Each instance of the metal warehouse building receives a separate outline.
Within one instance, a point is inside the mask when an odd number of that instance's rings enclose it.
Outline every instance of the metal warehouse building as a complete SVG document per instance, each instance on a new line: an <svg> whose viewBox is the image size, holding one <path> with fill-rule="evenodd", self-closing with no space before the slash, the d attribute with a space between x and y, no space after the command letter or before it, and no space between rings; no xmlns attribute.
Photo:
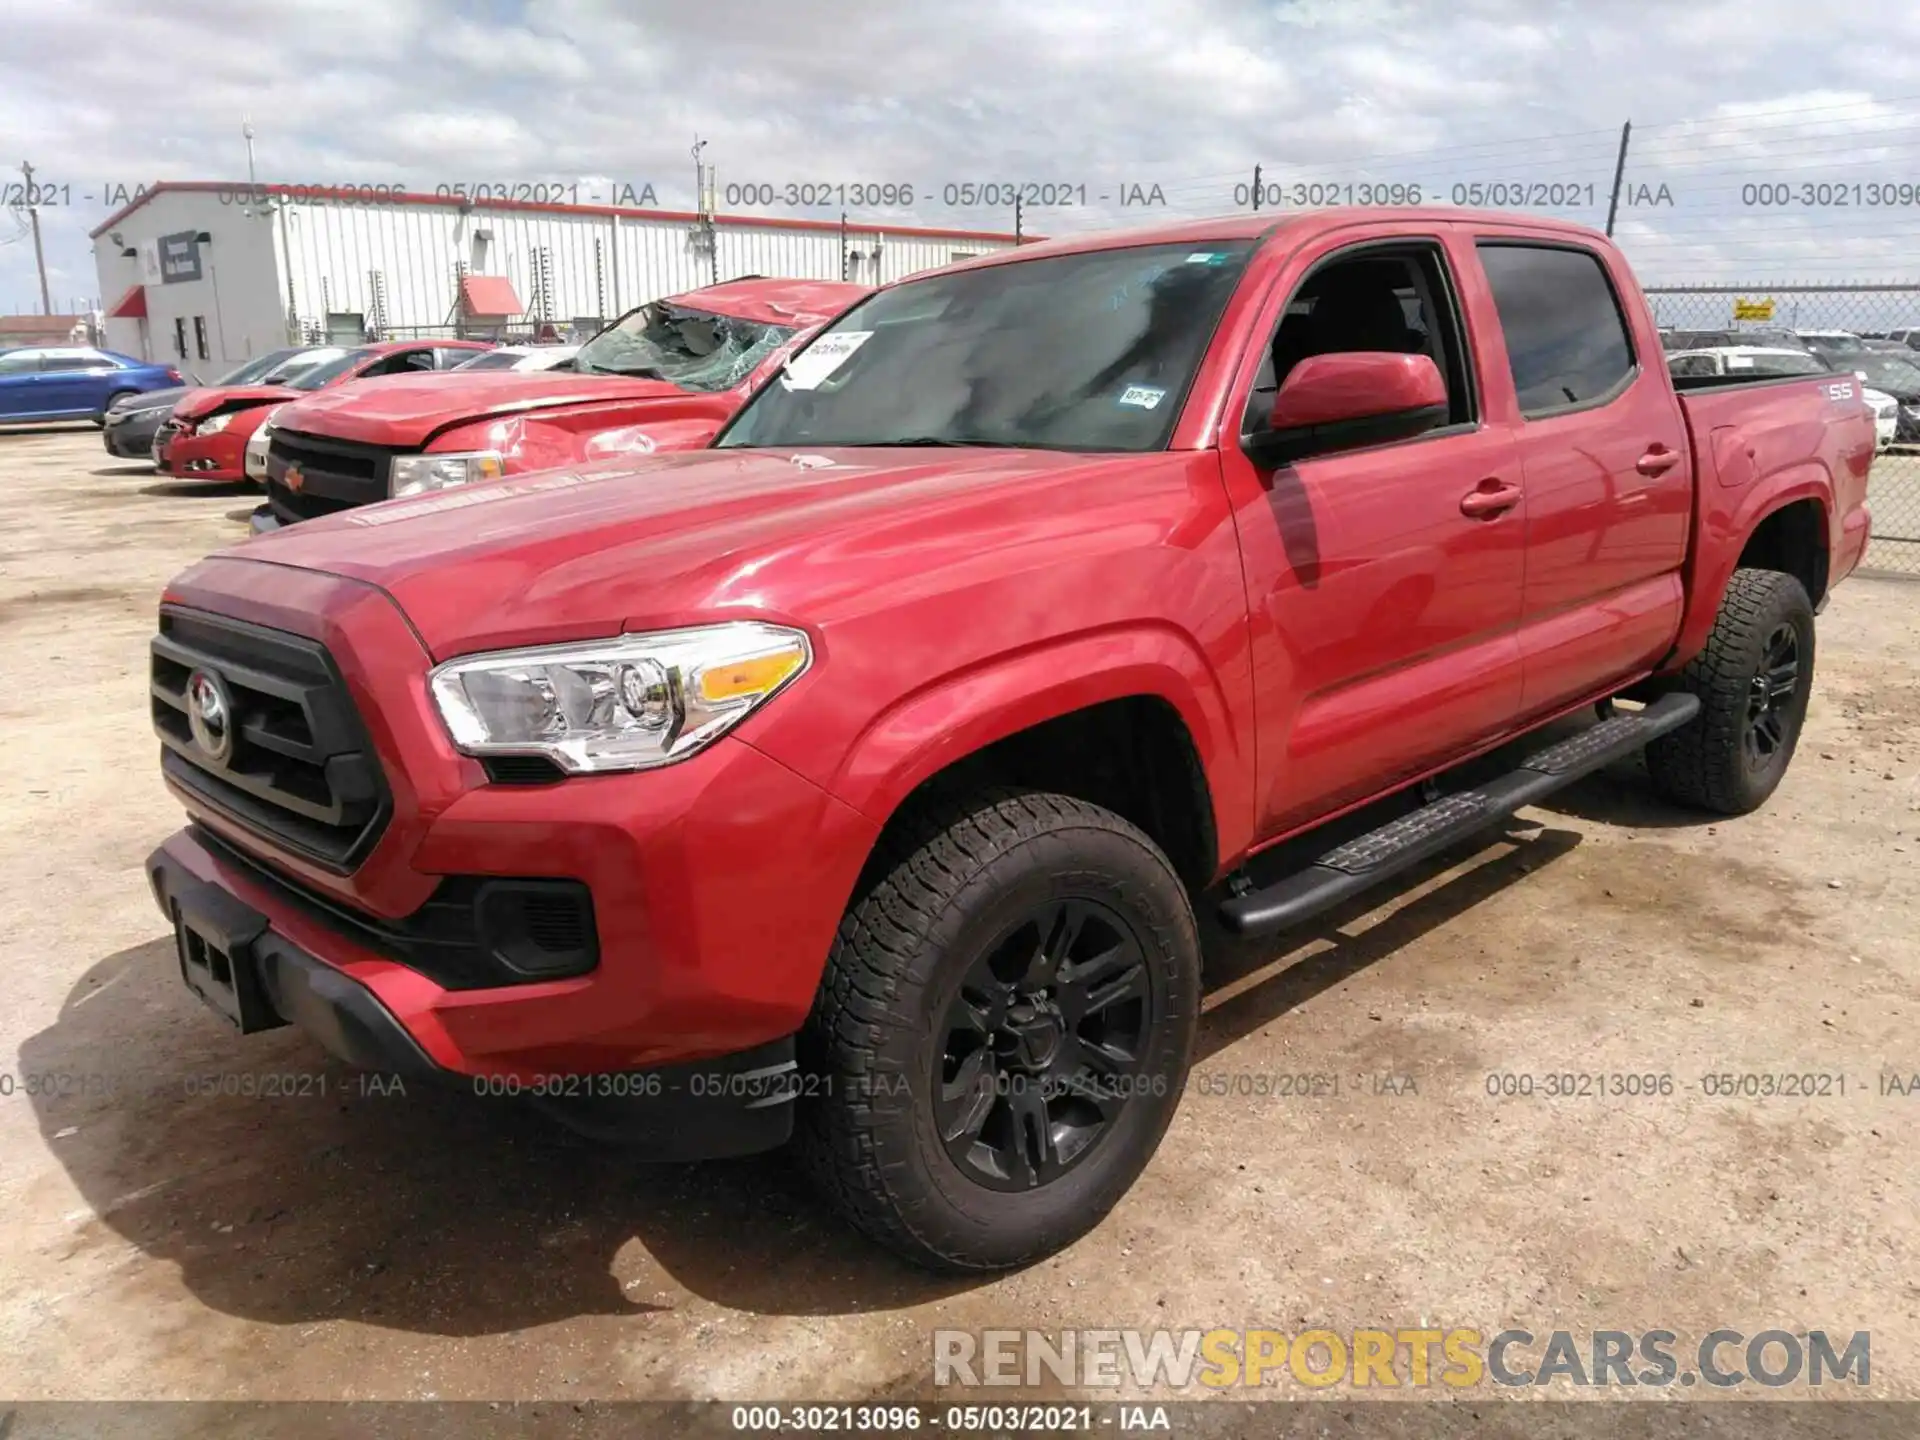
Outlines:
<svg viewBox="0 0 1920 1440"><path fill-rule="evenodd" d="M140 194L91 232L108 347L153 361L181 363L205 378L280 345L442 335L525 339L552 330L567 339L654 298L745 275L885 282L1016 243L1012 234L714 215L608 206L484 201L400 191L163 181Z"/></svg>

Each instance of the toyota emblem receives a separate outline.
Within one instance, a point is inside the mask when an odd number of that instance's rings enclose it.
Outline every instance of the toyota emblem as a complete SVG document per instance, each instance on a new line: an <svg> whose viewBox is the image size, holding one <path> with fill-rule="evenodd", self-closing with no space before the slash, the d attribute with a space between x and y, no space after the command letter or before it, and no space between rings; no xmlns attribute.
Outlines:
<svg viewBox="0 0 1920 1440"><path fill-rule="evenodd" d="M224 765L231 757L233 750L233 710L229 692L217 674L196 668L188 678L186 696L189 727L195 744L214 763Z"/></svg>
<svg viewBox="0 0 1920 1440"><path fill-rule="evenodd" d="M301 490L304 484L304 473L298 463L292 463L287 465L283 473L282 480L288 489L297 492Z"/></svg>

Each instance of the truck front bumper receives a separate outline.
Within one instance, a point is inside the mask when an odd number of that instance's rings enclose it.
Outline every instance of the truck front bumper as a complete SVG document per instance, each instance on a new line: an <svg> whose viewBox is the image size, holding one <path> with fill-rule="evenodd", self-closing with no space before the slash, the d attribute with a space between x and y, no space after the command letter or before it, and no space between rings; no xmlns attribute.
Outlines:
<svg viewBox="0 0 1920 1440"><path fill-rule="evenodd" d="M800 1091L792 1036L701 1061L593 1074L465 1074L437 1063L371 988L275 930L269 916L197 871L218 871L212 854L185 831L151 853L145 866L156 901L175 932L177 961L186 987L244 1034L293 1024L349 1065L402 1078L444 1083L486 1098L525 1100L579 1133L610 1143L634 1146L650 1160L690 1161L754 1153L782 1145L791 1134L794 1102Z"/></svg>

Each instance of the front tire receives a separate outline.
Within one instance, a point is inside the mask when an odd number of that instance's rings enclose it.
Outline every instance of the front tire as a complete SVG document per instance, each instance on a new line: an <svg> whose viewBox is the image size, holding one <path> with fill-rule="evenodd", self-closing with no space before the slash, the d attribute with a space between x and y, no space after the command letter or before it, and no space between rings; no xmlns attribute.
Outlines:
<svg viewBox="0 0 1920 1440"><path fill-rule="evenodd" d="M1742 568L1733 575L1706 645L1681 673L1680 685L1700 697L1701 711L1690 723L1650 743L1646 755L1650 775L1661 793L1681 803L1727 815L1751 813L1768 799L1788 769L1804 722L1814 670L1815 626L1811 602L1798 579L1780 572Z"/></svg>
<svg viewBox="0 0 1920 1440"><path fill-rule="evenodd" d="M1022 790L1001 790L929 804L897 827L842 922L802 1044L804 1093L797 1136L803 1162L835 1208L861 1232L919 1266L940 1271L982 1271L1017 1266L1057 1251L1091 1229L1126 1192L1156 1150L1184 1087L1200 1000L1199 942L1188 893L1168 860L1146 835L1113 813L1069 796Z"/></svg>

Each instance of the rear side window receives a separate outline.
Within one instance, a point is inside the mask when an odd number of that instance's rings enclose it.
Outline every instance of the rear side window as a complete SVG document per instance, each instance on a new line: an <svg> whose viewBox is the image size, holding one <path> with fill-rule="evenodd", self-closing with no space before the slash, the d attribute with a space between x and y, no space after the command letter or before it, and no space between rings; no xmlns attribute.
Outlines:
<svg viewBox="0 0 1920 1440"><path fill-rule="evenodd" d="M1500 317L1521 411L1527 419L1603 402L1621 388L1634 371L1634 359L1621 309L1601 262L1592 252L1575 248L1483 242L1477 247Z"/></svg>

